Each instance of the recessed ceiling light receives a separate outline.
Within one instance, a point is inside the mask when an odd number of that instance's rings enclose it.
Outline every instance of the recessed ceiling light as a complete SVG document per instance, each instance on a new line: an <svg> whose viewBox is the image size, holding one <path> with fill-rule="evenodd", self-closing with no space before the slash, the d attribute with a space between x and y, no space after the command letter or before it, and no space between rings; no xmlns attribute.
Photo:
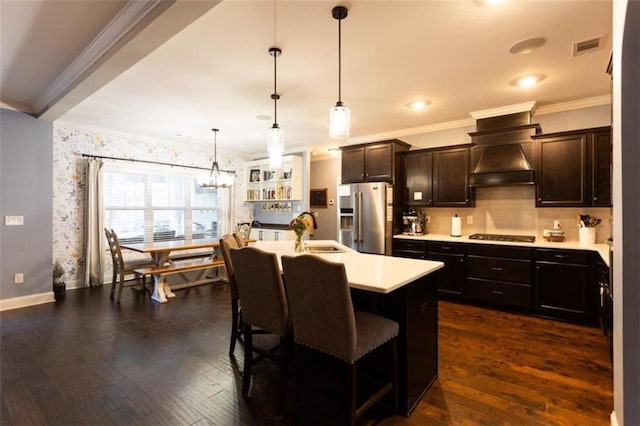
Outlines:
<svg viewBox="0 0 640 426"><path fill-rule="evenodd" d="M407 106L412 109L418 111L423 110L431 103L427 101L418 100L410 103Z"/></svg>
<svg viewBox="0 0 640 426"><path fill-rule="evenodd" d="M544 76L540 74L533 75L529 75L517 78L509 83L512 85L527 89L532 87L536 85L536 84L544 79Z"/></svg>
<svg viewBox="0 0 640 426"><path fill-rule="evenodd" d="M509 52L513 54L524 54L529 53L545 44L546 39L542 37L532 37L527 39L521 40L512 45L509 49Z"/></svg>
<svg viewBox="0 0 640 426"><path fill-rule="evenodd" d="M485 3L489 5L498 5L506 2L506 0L485 0Z"/></svg>
<svg viewBox="0 0 640 426"><path fill-rule="evenodd" d="M332 156L337 156L341 154L341 150L338 148L329 148L328 151Z"/></svg>

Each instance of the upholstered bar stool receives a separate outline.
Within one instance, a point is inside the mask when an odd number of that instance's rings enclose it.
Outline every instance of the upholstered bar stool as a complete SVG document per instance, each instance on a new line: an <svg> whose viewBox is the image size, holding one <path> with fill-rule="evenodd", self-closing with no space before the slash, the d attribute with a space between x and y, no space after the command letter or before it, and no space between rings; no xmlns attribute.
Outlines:
<svg viewBox="0 0 640 426"><path fill-rule="evenodd" d="M246 247L238 249L230 249L230 255L242 308L241 320L244 339L244 366L242 392L245 397L249 395L253 361L253 341L254 327L274 333L280 337L280 370L278 403L276 413L278 417L283 417L287 377L287 366L290 360L291 343L291 327L287 302L283 282L276 255L253 247Z"/></svg>
<svg viewBox="0 0 640 426"><path fill-rule="evenodd" d="M347 411L349 423L354 424L356 419L368 408L387 394L393 393L393 405L397 413L397 359L396 338L398 334L399 326L395 321L363 311L354 311L344 265L340 263L329 262L317 256L309 255L281 257L293 327L294 344L308 347L342 360L347 366ZM391 377L368 399L357 407L358 388L357 383L358 363L365 355L386 344L389 349L389 369ZM303 370L300 356L296 355L295 373L296 377L296 390L293 395L298 395L300 378Z"/></svg>
<svg viewBox="0 0 640 426"><path fill-rule="evenodd" d="M228 234L224 234L220 240L220 251L224 260L228 283L230 288L231 310L232 315L231 334L229 350L229 355L232 356L235 349L236 341L241 338L241 334L239 318L240 309L239 302L239 295L234 272L233 264L230 255L230 250L241 247L234 235Z"/></svg>

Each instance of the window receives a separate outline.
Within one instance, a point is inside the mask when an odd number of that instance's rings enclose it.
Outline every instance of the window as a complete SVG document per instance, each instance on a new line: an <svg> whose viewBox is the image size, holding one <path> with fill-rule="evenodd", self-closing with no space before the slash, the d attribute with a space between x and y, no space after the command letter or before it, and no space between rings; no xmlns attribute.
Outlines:
<svg viewBox="0 0 640 426"><path fill-rule="evenodd" d="M202 189L197 181L204 173L197 170L152 166L142 163L131 164L105 163L103 180L104 194L104 226L115 230L121 242L131 243L182 239L217 238L230 229L230 189Z"/></svg>

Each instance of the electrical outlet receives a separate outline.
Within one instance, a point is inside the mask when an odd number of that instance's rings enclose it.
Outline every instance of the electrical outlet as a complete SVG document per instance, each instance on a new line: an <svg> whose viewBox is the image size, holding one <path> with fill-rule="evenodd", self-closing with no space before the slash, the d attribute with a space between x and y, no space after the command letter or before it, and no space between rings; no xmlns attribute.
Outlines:
<svg viewBox="0 0 640 426"><path fill-rule="evenodd" d="M467 216L467 224L473 224L473 216Z"/></svg>
<svg viewBox="0 0 640 426"><path fill-rule="evenodd" d="M18 273L14 274L14 283L16 284L20 284L24 282L24 274L22 273Z"/></svg>
<svg viewBox="0 0 640 426"><path fill-rule="evenodd" d="M430 224L431 222L430 217L428 214L426 217L425 215L425 220L427 224Z"/></svg>

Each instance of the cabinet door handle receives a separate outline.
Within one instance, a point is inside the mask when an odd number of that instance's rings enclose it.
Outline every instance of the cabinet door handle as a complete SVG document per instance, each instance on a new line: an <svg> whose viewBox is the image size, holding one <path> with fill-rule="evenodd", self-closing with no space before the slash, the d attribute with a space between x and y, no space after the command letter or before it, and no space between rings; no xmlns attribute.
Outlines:
<svg viewBox="0 0 640 426"><path fill-rule="evenodd" d="M596 202L598 201L598 197L593 197L593 201L597 201Z"/></svg>
<svg viewBox="0 0 640 426"><path fill-rule="evenodd" d="M567 255L563 255L558 254L554 255L555 258L562 259L568 258L568 256Z"/></svg>
<svg viewBox="0 0 640 426"><path fill-rule="evenodd" d="M442 250L450 250L451 248L452 247L442 246L439 248Z"/></svg>
<svg viewBox="0 0 640 426"><path fill-rule="evenodd" d="M503 295L503 292L501 291L495 290L491 290L491 294L498 295Z"/></svg>
<svg viewBox="0 0 640 426"><path fill-rule="evenodd" d="M500 267L492 267L491 269L494 271L501 271L504 269Z"/></svg>

